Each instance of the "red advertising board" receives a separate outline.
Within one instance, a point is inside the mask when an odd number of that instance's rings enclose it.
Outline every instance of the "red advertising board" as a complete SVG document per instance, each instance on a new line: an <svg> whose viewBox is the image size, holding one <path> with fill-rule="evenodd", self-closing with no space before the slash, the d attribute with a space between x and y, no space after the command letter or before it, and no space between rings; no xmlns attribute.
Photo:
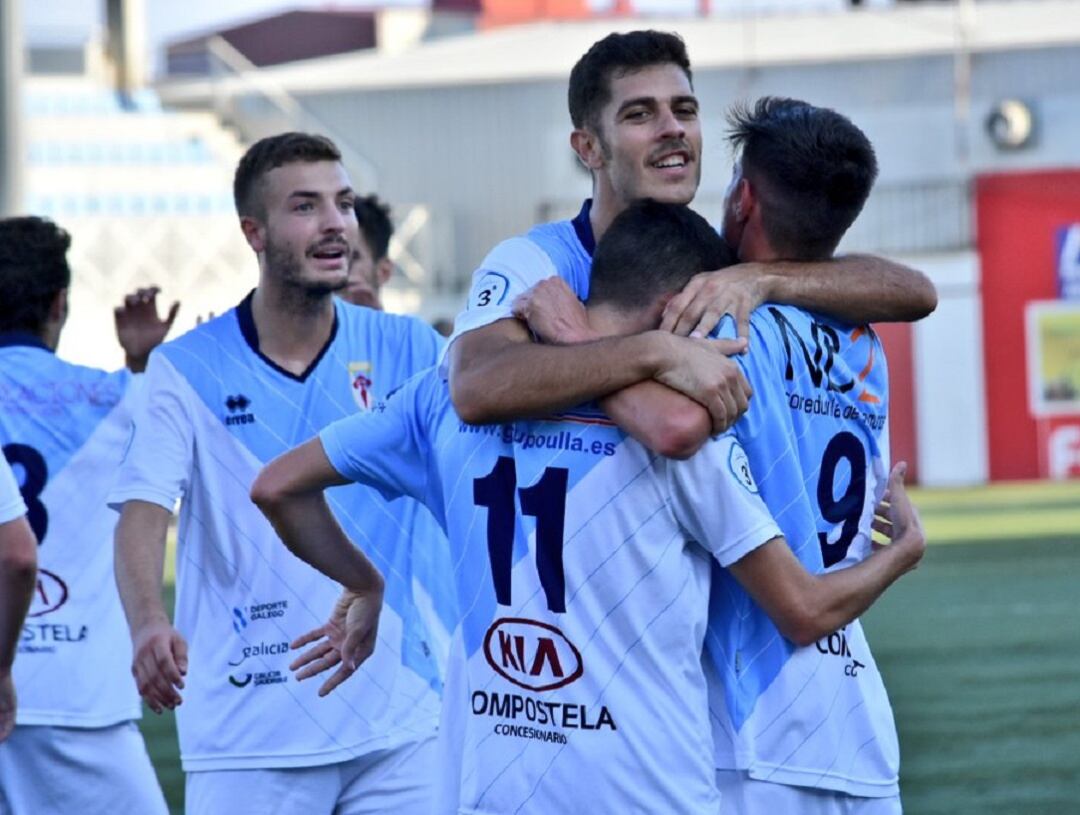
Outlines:
<svg viewBox="0 0 1080 815"><path fill-rule="evenodd" d="M977 246L980 257L982 311L990 480L1047 478L1052 474L1051 461L1066 461L1074 447L1069 427L1080 426L1080 416L1037 420L1029 406L1025 310L1029 301L1057 299L1059 291L1057 254L1062 226L1080 222L1080 169L981 176L976 181Z"/></svg>

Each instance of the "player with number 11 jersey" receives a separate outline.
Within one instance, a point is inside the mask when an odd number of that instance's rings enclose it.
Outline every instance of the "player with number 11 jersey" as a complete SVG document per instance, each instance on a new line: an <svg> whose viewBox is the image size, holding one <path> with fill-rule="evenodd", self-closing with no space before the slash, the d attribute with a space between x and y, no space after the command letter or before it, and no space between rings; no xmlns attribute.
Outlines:
<svg viewBox="0 0 1080 815"><path fill-rule="evenodd" d="M462 618L453 640L440 731L444 771L439 811L458 813L617 812L718 813L711 763L712 749L701 660L711 557L727 566L779 534L761 500L728 464L742 455L731 434L715 439L691 461L678 462L658 457L628 437L596 409L586 407L541 420L482 426L463 424L452 410L447 384L434 370L409 382L377 412L336 422L319 435L329 463L345 478L376 486L390 497L407 494L440 511L449 539Z"/></svg>

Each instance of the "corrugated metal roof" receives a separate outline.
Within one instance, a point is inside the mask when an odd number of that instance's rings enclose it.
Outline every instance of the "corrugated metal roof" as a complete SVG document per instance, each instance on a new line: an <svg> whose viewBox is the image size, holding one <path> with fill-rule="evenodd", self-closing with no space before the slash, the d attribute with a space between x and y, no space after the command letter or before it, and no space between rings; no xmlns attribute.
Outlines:
<svg viewBox="0 0 1080 815"><path fill-rule="evenodd" d="M678 32L686 41L696 71L718 68L898 58L952 52L966 41L972 52L1006 50L1080 43L1080 4L1071 0L1025 0L1021 2L981 2L973 6L966 32L962 34L962 7L955 4L904 6L881 9L856 9L839 12L739 18L616 20L538 23L433 41L399 54L358 53L321 58L265 70L267 77L291 90L308 91L524 81L566 77L575 61L596 41L612 31L647 27Z"/></svg>

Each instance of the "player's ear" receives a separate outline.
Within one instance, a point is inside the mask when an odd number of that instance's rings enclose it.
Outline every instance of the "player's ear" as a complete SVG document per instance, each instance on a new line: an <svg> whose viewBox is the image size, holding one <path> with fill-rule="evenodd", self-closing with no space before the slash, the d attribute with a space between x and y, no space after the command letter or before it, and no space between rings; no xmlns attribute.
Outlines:
<svg viewBox="0 0 1080 815"><path fill-rule="evenodd" d="M600 169L604 163L604 153L599 136L591 130L586 128L577 128L571 134L570 140L571 146L579 160L586 169L593 171Z"/></svg>
<svg viewBox="0 0 1080 815"><path fill-rule="evenodd" d="M375 275L377 284L380 288L388 282L392 275L394 268L393 262L389 257L385 256L375 264Z"/></svg>
<svg viewBox="0 0 1080 815"><path fill-rule="evenodd" d="M257 218L250 216L241 216L240 221L241 229L246 240L249 245L256 253L260 253L265 250L266 242L266 231L264 226Z"/></svg>
<svg viewBox="0 0 1080 815"><path fill-rule="evenodd" d="M757 201L756 194L749 180L744 175L737 183L732 196L733 200L732 211L737 222L744 223L749 219L757 207Z"/></svg>
<svg viewBox="0 0 1080 815"><path fill-rule="evenodd" d="M68 288L63 288L58 291L50 305L48 315L48 322L52 324L62 325L66 320L68 313Z"/></svg>

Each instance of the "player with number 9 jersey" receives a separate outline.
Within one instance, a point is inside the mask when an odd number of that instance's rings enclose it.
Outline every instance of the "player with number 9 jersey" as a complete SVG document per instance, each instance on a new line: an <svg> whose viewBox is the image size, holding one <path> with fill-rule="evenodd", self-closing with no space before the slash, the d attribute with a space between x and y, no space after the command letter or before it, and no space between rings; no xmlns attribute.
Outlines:
<svg viewBox="0 0 1080 815"><path fill-rule="evenodd" d="M456 813L619 812L719 813L711 765L712 750L701 660L711 557L727 566L779 534L758 496L726 464L740 454L731 434L715 439L692 461L676 462L656 456L628 437L596 409L586 407L541 420L482 426L463 424L451 408L448 384L434 371L415 377L376 412L331 424L319 435L329 463L345 478L376 486L389 498L408 494L433 508L448 531L461 619L452 643L439 737L443 753L440 811Z"/></svg>
<svg viewBox="0 0 1080 815"><path fill-rule="evenodd" d="M793 307L769 304L752 313L749 354L738 358L755 394L750 410L734 425L763 498L799 560L813 574L860 562L871 553L870 525L889 473L888 414L888 375L882 343L870 326L849 326ZM710 674L711 716L716 736L718 769L748 772L750 779L829 790L867 798L898 797L899 751L891 707L878 670L858 620L810 646L798 648L781 636L773 622L729 574L715 569L705 661ZM717 329L718 336L732 336L735 328L728 319Z"/></svg>

